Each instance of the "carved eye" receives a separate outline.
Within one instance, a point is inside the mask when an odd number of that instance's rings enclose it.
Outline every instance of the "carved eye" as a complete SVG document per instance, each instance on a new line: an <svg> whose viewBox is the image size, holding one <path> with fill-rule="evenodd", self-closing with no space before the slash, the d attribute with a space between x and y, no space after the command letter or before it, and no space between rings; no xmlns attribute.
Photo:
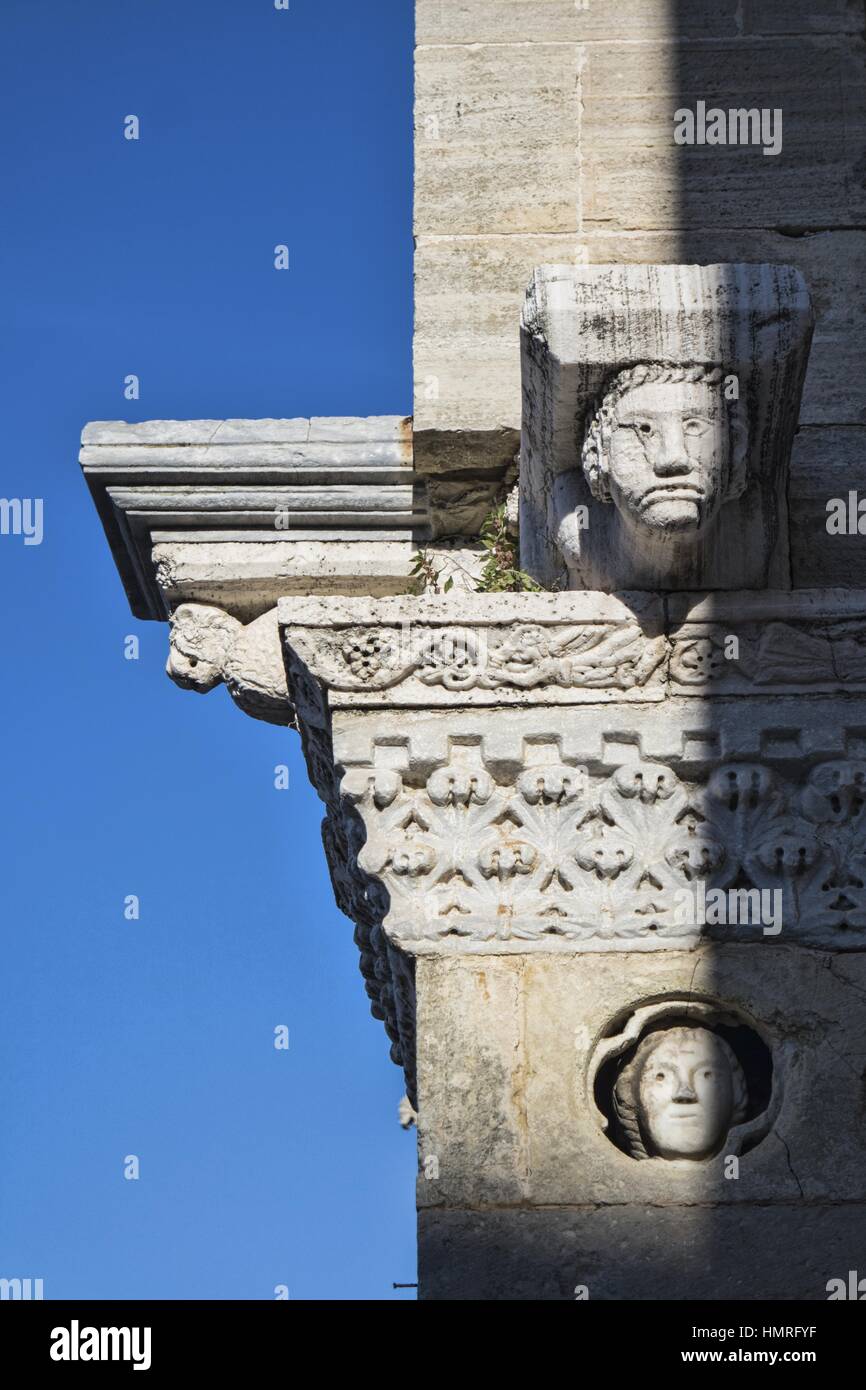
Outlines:
<svg viewBox="0 0 866 1390"><path fill-rule="evenodd" d="M703 1071L703 1075L705 1079L709 1079L712 1077L713 1073L710 1069Z"/></svg>
<svg viewBox="0 0 866 1390"><path fill-rule="evenodd" d="M698 436L704 433L707 427L706 422L698 418L689 418L683 422L683 430L685 435Z"/></svg>
<svg viewBox="0 0 866 1390"><path fill-rule="evenodd" d="M665 1080L666 1074L661 1071L656 1074L655 1079L656 1081L660 1082Z"/></svg>
<svg viewBox="0 0 866 1390"><path fill-rule="evenodd" d="M637 426L639 433L645 436L650 436L653 432L653 427L651 423L647 421L640 421Z"/></svg>

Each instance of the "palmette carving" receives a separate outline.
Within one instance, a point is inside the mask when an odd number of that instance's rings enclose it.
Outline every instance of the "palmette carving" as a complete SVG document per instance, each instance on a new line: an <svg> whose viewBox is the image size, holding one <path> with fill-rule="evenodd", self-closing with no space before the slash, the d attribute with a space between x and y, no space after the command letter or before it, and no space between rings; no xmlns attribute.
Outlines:
<svg viewBox="0 0 866 1390"><path fill-rule="evenodd" d="M683 945L688 937L720 930L746 940L762 929L757 919L708 926L681 912L683 894L702 883L704 890L770 891L778 897L782 932L806 944L864 944L866 933L866 763L839 761L818 765L799 791L758 763L733 763L717 768L703 785L687 788L670 767L643 762L624 765L607 778L593 780L584 768L553 764L525 769L512 787L501 787L483 767L459 763L437 769L422 788L406 786L400 774L390 769L351 769L341 782L344 801L360 814L368 835L357 853L358 870L384 887L389 907L383 923L389 938L405 946L455 937L477 942L532 942L558 937L575 944Z"/></svg>
<svg viewBox="0 0 866 1390"><path fill-rule="evenodd" d="M280 612L287 676L312 781L327 805L324 839L338 905L354 920L366 990L414 1096L413 957L427 953L531 953L691 949L705 939L788 943L839 951L866 947L866 718L862 701L848 701L843 729L834 728L827 701L812 701L804 721L793 702L722 701L716 717L706 717L698 701L707 686L746 698L768 688L855 689L864 681L857 602L836 594L786 603L738 598L717 618L715 604L634 602L539 595L463 597L453 614L438 600L283 601ZM712 894L747 901L745 914L711 915ZM575 703L600 706L560 713L557 706ZM730 660L731 637L739 642L738 660Z"/></svg>

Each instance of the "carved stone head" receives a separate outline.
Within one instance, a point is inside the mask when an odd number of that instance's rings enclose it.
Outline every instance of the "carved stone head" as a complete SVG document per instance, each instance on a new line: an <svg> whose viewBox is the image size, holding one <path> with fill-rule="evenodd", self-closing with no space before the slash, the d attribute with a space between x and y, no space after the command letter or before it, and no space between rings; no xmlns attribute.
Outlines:
<svg viewBox="0 0 866 1390"><path fill-rule="evenodd" d="M807 286L793 266L744 264L540 266L534 271L521 318L522 408L520 484L520 567L546 588L612 592L733 590L790 587L787 478L813 322Z"/></svg>
<svg viewBox="0 0 866 1390"><path fill-rule="evenodd" d="M223 681L226 659L232 644L242 630L242 624L236 619L220 609L209 605L183 604L174 610L170 618L170 646L166 669L168 676L181 688L207 694Z"/></svg>
<svg viewBox="0 0 866 1390"><path fill-rule="evenodd" d="M615 1086L614 1105L633 1158L655 1157L699 1161L710 1158L719 1151L731 1127L743 1121L749 1099L743 1071L730 1045L710 1028L677 1026L650 1033L640 1044L631 1061L621 1072Z"/></svg>
<svg viewBox="0 0 866 1390"><path fill-rule="evenodd" d="M721 368L663 366L647 363L619 372L608 385L601 401L588 420L580 461L594 499L614 505L629 529L684 538L703 534L711 525L724 503L742 495L746 486L747 432L740 418L738 402L725 399L725 375Z"/></svg>

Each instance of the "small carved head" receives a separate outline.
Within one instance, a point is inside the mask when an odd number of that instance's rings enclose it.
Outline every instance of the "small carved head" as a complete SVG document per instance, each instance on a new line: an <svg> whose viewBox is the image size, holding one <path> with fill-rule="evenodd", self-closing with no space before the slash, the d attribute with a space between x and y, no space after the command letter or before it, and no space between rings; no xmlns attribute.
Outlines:
<svg viewBox="0 0 866 1390"><path fill-rule="evenodd" d="M717 1153L731 1128L744 1120L749 1097L742 1068L729 1044L716 1033L704 1027L690 1028L679 1026L653 1032L643 1039L630 1062L621 1071L614 1090L614 1107L626 1137L629 1151L634 1158L660 1157L666 1159L705 1160Z"/></svg>
<svg viewBox="0 0 866 1390"><path fill-rule="evenodd" d="M594 498L613 505L636 525L667 533L701 532L709 526L724 503L743 494L747 483L747 433L741 417L739 403L725 398L725 375L721 368L644 364L619 372L608 384L586 427L580 463Z"/></svg>
<svg viewBox="0 0 866 1390"><path fill-rule="evenodd" d="M169 677L182 688L206 694L223 681L227 656L233 642L243 628L239 621L222 610L208 605L182 604L170 616L170 646L166 669Z"/></svg>

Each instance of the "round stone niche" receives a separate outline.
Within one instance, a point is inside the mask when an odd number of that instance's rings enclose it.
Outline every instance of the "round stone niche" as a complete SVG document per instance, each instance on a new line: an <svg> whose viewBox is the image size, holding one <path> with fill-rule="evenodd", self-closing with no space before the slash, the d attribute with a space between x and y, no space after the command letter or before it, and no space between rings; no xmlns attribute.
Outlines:
<svg viewBox="0 0 866 1390"><path fill-rule="evenodd" d="M706 1162L720 1155L744 1155L757 1146L770 1130L781 1101L781 1079L770 1047L756 1022L712 1000L674 997L639 1005L613 1019L593 1052L587 1078L588 1092L599 1126L611 1143L633 1159L696 1163Z"/></svg>

